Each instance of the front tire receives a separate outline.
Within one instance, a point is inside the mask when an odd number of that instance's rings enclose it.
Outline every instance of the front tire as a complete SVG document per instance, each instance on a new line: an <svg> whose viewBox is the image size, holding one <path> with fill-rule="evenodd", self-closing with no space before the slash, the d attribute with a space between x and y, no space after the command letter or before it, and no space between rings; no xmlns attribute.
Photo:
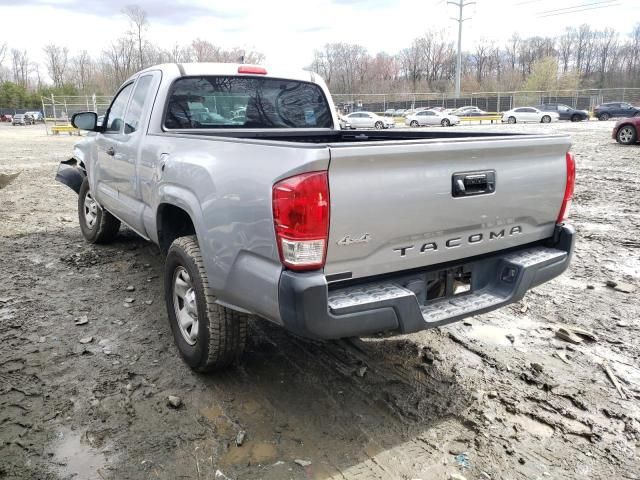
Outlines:
<svg viewBox="0 0 640 480"><path fill-rule="evenodd" d="M191 368L200 372L207 372L227 367L236 362L242 354L246 345L248 315L222 306L216 303L210 287L199 245L195 236L185 236L177 239L170 245L165 264L164 281L167 312L175 343L182 357Z"/></svg>
<svg viewBox="0 0 640 480"><path fill-rule="evenodd" d="M446 127L450 126L450 121L446 118L441 121L441 125L442 127Z"/></svg>
<svg viewBox="0 0 640 480"><path fill-rule="evenodd" d="M511 124L515 124L517 121L515 117L511 116L508 119L508 123Z"/></svg>
<svg viewBox="0 0 640 480"><path fill-rule="evenodd" d="M410 127L416 128L420 126L419 125L418 121L414 120L410 122Z"/></svg>
<svg viewBox="0 0 640 480"><path fill-rule="evenodd" d="M571 121L573 122L577 122L582 121L582 117L579 115L575 114L571 116Z"/></svg>
<svg viewBox="0 0 640 480"><path fill-rule="evenodd" d="M627 145L635 144L637 141L637 132L635 128L631 125L625 125L618 130L616 137L616 139L620 144Z"/></svg>
<svg viewBox="0 0 640 480"><path fill-rule="evenodd" d="M118 233L120 226L120 221L99 205L93 197L89 187L88 179L86 177L81 186L78 197L78 210L79 222L82 234L87 242L102 244L111 242Z"/></svg>
<svg viewBox="0 0 640 480"><path fill-rule="evenodd" d="M384 126L383 122L379 121L377 121L374 126L376 130L377 129L383 129L384 127Z"/></svg>
<svg viewBox="0 0 640 480"><path fill-rule="evenodd" d="M610 116L608 113L602 113L598 118L600 119L598 120L604 121L609 120Z"/></svg>
<svg viewBox="0 0 640 480"><path fill-rule="evenodd" d="M541 123L550 123L551 121L551 117L547 115L544 115L541 119Z"/></svg>

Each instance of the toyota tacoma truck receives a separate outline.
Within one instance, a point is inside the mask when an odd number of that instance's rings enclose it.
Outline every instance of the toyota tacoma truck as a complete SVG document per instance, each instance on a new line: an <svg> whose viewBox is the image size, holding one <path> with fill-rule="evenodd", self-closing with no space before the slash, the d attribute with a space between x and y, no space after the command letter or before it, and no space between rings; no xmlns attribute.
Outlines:
<svg viewBox="0 0 640 480"><path fill-rule="evenodd" d="M338 116L325 83L315 73L281 71L240 64L166 64L142 70L123 83L101 122L93 111L73 115L73 126L90 132L74 149L73 157L61 163L56 178L77 192L80 232L89 243L112 242L122 223L159 247L165 256L164 283L167 313L177 348L190 367L201 372L227 366L239 358L244 348L249 315L265 318L300 336L321 339L409 333L446 324L518 301L527 290L560 275L569 265L574 243L574 229L565 222L574 187L575 166L568 136L470 131L431 131L403 130L359 132L340 130Z"/></svg>

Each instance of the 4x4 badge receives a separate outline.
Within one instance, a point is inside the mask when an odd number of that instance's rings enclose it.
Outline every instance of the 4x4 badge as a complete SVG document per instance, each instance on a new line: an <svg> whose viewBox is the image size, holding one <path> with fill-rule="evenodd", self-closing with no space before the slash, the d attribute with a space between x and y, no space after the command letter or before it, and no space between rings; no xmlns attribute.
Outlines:
<svg viewBox="0 0 640 480"><path fill-rule="evenodd" d="M350 235L346 235L336 243L341 246L346 246L354 244L363 243L368 243L371 239L371 234L365 233L359 237L353 239Z"/></svg>

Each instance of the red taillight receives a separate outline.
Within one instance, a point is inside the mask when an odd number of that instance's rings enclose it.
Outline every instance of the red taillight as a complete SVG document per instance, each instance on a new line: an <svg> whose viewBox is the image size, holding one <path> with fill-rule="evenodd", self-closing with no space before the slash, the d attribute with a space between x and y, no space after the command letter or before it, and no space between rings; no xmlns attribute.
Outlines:
<svg viewBox="0 0 640 480"><path fill-rule="evenodd" d="M266 69L263 67L251 65L240 65L238 68L238 73L241 74L259 74L266 75L267 73Z"/></svg>
<svg viewBox="0 0 640 480"><path fill-rule="evenodd" d="M558 216L556 223L560 224L566 220L573 196L575 183L575 158L573 152L566 152L566 182L565 191L562 204Z"/></svg>
<svg viewBox="0 0 640 480"><path fill-rule="evenodd" d="M281 260L284 265L290 269L300 271L318 269L324 266L327 246L329 225L329 195L328 176L326 171L300 174L283 180L274 185L272 191L273 212L276 237Z"/></svg>

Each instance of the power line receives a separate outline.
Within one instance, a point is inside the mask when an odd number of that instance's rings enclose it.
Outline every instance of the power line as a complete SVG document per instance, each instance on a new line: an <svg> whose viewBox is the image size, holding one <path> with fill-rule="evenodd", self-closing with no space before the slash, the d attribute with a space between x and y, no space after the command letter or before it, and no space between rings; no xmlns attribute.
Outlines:
<svg viewBox="0 0 640 480"><path fill-rule="evenodd" d="M613 4L609 4L603 5L584 8L576 10L572 10L568 11L555 13L551 14L542 15L538 15L538 18L552 17L557 16L564 15L572 13L576 13L591 10L607 8L622 5L619 3L615 3Z"/></svg>
<svg viewBox="0 0 640 480"><path fill-rule="evenodd" d="M563 11L567 10L571 10L586 7L593 7L597 5L604 4L611 4L617 0L601 0L595 2L585 3L577 5L555 9L538 12L540 15Z"/></svg>
<svg viewBox="0 0 640 480"><path fill-rule="evenodd" d="M459 13L458 18L452 17L451 19L458 22L458 39L457 60L456 69L455 92L456 98L460 97L461 66L461 51L462 29L462 25L465 20L469 20L471 18L463 18L463 11L464 7L477 3L474 1L469 1L459 0L457 1L448 1L447 3L455 6L459 8Z"/></svg>

